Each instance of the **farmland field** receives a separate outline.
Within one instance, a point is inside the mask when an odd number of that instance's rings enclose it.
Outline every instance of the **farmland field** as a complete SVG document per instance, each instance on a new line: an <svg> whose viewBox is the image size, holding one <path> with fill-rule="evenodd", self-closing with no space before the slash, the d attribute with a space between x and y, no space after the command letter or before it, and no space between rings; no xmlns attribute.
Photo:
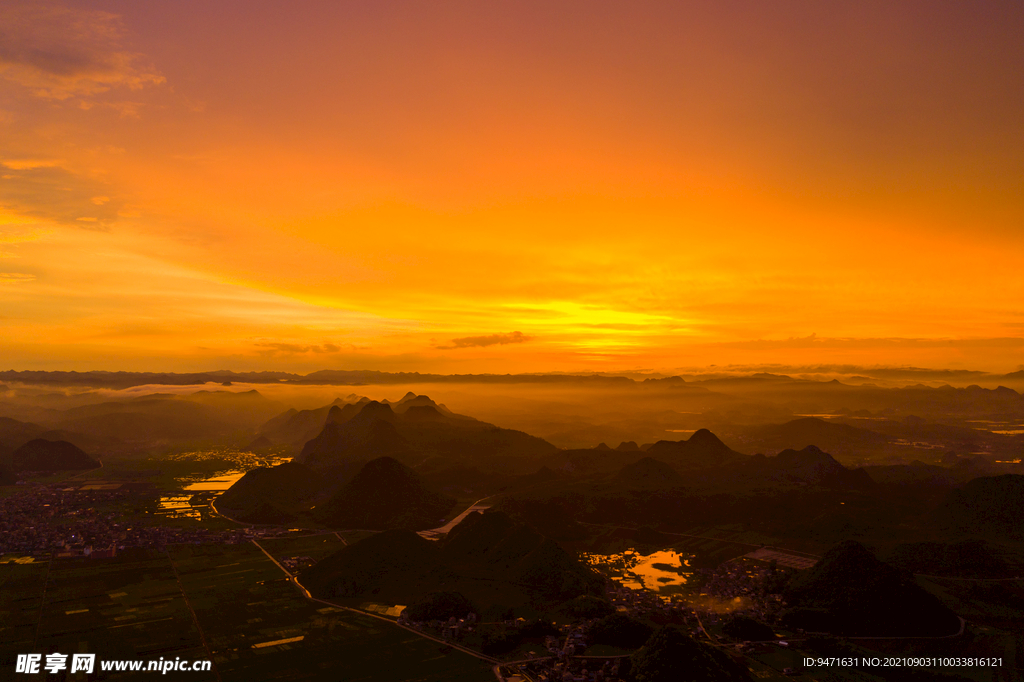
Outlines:
<svg viewBox="0 0 1024 682"><path fill-rule="evenodd" d="M215 669L208 673L187 673L190 680L248 681L272 677L283 680L494 680L488 665L457 651L444 652L441 646L384 622L307 601L260 550L251 544L178 546L164 552L138 550L113 559L67 559L49 563L0 565L0 666L12 671L17 653L96 653L98 661L113 659L208 659L211 651ZM132 673L100 672L98 662L95 675L77 675L69 679L131 679Z"/></svg>

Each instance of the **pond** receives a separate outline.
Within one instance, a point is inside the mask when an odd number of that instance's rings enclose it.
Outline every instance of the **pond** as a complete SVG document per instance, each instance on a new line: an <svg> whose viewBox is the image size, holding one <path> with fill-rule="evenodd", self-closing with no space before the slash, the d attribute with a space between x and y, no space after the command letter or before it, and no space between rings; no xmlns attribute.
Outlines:
<svg viewBox="0 0 1024 682"><path fill-rule="evenodd" d="M694 572L690 565L691 555L667 549L645 554L631 548L619 553L606 555L583 553L582 557L588 564L629 589L646 589L664 596L680 592Z"/></svg>

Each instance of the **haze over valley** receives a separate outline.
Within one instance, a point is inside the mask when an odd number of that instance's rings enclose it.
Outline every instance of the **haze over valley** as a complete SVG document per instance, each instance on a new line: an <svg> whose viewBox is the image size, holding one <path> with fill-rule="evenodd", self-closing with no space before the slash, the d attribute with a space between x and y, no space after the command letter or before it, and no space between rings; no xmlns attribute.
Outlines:
<svg viewBox="0 0 1024 682"><path fill-rule="evenodd" d="M349 374L252 378L225 372L203 385L169 373L159 386L146 374L8 373L0 407L0 499L4 512L0 543L9 580L24 580L52 565L85 577L102 566L196 568L215 582L230 567L266 559L265 580L278 573L277 609L292 601L276 630L258 627L263 601L247 605L249 626L216 610L262 593L262 583L234 582L186 627L198 638L180 645L181 655L210 658L225 679L249 669L249 657L217 653L242 637L262 637L282 667L293 644L273 645L274 632L328 661L334 635L293 608L320 600L356 629L365 617L388 620L423 643L442 642L446 664L417 663L415 650L404 650L392 662L444 680L451 664L498 675L554 679L590 666L606 679L640 679L645 667L669 664L683 644L704 660L706 679L752 679L808 669L800 661L843 652L863 657L899 652L1001 658L1016 667L1024 609L1024 396L1007 386L855 382L763 372L710 372L680 376L547 375L448 377L375 374L376 385ZM34 607L8 603L25 625L13 631L15 648L36 643L32 620L53 624L44 636L58 648L67 624L43 600ZM141 622L122 646L140 656L170 616ZM187 607L205 598L187 590L177 592ZM124 613L114 599L96 614ZM370 665L374 676L407 675ZM208 643L208 627L220 632L220 645ZM679 640L666 652L658 648L665 637ZM959 679L931 669L932 679ZM376 646L372 627L364 646Z"/></svg>

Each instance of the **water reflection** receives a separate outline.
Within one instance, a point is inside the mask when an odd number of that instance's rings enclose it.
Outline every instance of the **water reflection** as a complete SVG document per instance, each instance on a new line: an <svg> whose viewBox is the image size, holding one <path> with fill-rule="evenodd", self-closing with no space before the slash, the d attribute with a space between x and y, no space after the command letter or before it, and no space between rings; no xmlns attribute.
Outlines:
<svg viewBox="0 0 1024 682"><path fill-rule="evenodd" d="M584 553L583 558L592 566L629 589L645 589L662 593L679 592L693 573L690 563L691 556L671 550L662 550L645 555L632 548L619 553L606 555Z"/></svg>
<svg viewBox="0 0 1024 682"><path fill-rule="evenodd" d="M175 454L168 458L180 466L182 462L196 464L193 472L175 478L175 482L182 487L179 491L170 492L160 498L156 513L167 518L190 518L201 519L204 513L209 513L209 504L221 493L229 488L250 470L261 467L272 467L292 460L289 456L268 455L237 451L212 450L208 451L194 451Z"/></svg>
<svg viewBox="0 0 1024 682"><path fill-rule="evenodd" d="M223 492L229 488L247 472L245 471L232 471L224 474L199 481L186 486L183 490L192 491L212 491Z"/></svg>

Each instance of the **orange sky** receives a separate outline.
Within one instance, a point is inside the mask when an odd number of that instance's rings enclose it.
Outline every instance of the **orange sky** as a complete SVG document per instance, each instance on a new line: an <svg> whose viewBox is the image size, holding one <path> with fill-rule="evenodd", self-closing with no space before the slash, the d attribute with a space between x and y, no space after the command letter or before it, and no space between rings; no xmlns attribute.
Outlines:
<svg viewBox="0 0 1024 682"><path fill-rule="evenodd" d="M142 370L363 368L444 372L657 369L733 363L847 363L1015 370L1024 362L1024 11L1019 3L635 3L77 2L69 5L16 1L0 6L0 361L4 369L135 369Z"/></svg>

